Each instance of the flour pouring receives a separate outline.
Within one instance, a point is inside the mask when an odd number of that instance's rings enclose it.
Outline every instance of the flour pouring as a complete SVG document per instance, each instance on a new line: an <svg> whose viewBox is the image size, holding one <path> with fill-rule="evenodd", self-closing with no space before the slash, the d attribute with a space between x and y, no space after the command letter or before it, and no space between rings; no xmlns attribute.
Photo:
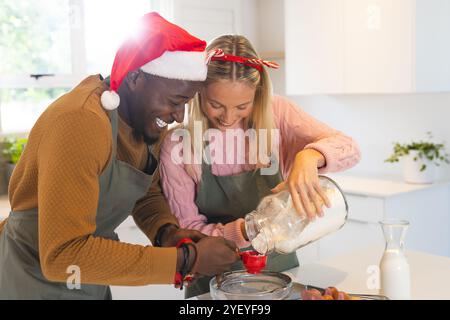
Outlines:
<svg viewBox="0 0 450 320"><path fill-rule="evenodd" d="M320 176L320 183L322 188L331 202L331 208L324 208L324 216L311 221L306 218L302 218L296 211L293 205L291 197L288 191L283 191L279 193L263 198L257 209L246 216L246 231L254 249L261 254L268 254L274 252L285 254L293 252L298 249L329 234L338 230L345 224L348 213L348 206L344 196L336 183L331 179L324 176Z"/></svg>

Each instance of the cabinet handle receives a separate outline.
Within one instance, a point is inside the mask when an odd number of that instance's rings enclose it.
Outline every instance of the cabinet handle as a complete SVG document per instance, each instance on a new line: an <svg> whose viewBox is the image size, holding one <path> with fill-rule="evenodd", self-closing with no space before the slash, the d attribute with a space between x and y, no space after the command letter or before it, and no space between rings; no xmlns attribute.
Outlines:
<svg viewBox="0 0 450 320"><path fill-rule="evenodd" d="M360 224L368 224L371 222L367 221L359 220L352 218L348 218L348 222L349 221Z"/></svg>

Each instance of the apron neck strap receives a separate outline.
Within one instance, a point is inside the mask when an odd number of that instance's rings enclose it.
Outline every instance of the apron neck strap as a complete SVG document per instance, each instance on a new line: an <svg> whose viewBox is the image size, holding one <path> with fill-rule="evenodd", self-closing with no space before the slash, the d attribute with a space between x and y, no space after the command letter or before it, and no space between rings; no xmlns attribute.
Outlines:
<svg viewBox="0 0 450 320"><path fill-rule="evenodd" d="M118 112L116 108L115 110L109 111L108 112L110 119L112 130L112 155L114 156L113 160L115 158L117 151L117 147L118 127Z"/></svg>

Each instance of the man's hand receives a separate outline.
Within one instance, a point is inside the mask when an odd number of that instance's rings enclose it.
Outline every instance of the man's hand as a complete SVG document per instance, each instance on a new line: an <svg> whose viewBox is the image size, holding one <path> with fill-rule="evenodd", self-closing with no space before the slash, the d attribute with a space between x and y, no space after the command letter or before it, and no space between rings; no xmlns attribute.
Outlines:
<svg viewBox="0 0 450 320"><path fill-rule="evenodd" d="M161 247L175 247L180 240L184 238L189 238L195 242L197 242L202 239L206 237L206 235L196 230L185 229L181 229L174 225L169 225L163 230L163 234L161 238Z"/></svg>
<svg viewBox="0 0 450 320"><path fill-rule="evenodd" d="M196 259L192 271L194 273L207 276L213 276L228 271L230 271L233 264L240 259L237 246L233 242L220 237L207 237L202 239L195 244L196 252Z"/></svg>

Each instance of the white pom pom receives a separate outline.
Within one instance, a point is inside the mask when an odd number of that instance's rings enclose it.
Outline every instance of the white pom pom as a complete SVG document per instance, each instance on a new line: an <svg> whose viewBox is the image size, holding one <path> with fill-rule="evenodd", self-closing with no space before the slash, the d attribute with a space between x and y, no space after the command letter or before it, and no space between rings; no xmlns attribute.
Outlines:
<svg viewBox="0 0 450 320"><path fill-rule="evenodd" d="M117 108L119 106L120 102L120 98L118 94L116 92L112 91L104 91L101 96L101 103L104 108L108 110L113 110Z"/></svg>

